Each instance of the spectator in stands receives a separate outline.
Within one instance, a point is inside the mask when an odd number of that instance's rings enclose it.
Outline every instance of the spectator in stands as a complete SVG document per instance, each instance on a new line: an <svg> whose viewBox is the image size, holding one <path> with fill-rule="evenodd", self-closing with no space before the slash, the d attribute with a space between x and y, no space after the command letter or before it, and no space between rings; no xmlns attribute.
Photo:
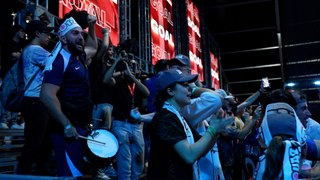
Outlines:
<svg viewBox="0 0 320 180"><path fill-rule="evenodd" d="M147 99L147 113L154 113L155 111L154 100L155 102L156 88L157 80L162 71L170 69L169 68L169 60L165 59L159 59L154 66L154 71L155 71L154 75L145 81L144 82L150 93L150 94ZM146 168L148 165L149 154L150 148L150 123L144 123L144 129L143 129L145 144L145 160Z"/></svg>
<svg viewBox="0 0 320 180"><path fill-rule="evenodd" d="M111 130L112 118L112 111L113 107L111 103L112 103L112 98L111 89L110 85L103 82L104 75L111 67L115 63L115 59L114 52L115 54L114 46L110 43L108 30L104 28L102 31L104 36L101 43L100 48L95 56L95 60L91 63L89 68L91 81L92 95L92 99L94 104L93 109L93 117L92 115L93 128L96 129L102 128L104 129ZM112 163L106 167L100 168L97 173L97 178L109 178L109 176L113 176L113 177L117 176L116 172L113 167Z"/></svg>
<svg viewBox="0 0 320 180"><path fill-rule="evenodd" d="M118 179L128 180L129 179L138 179L144 168L144 151L143 124L140 118L140 114L137 109L137 103L139 98L146 97L149 95L149 91L145 85L135 76L137 73L133 59L129 59L127 53L123 50L120 57L121 60L116 62L117 64L112 65L105 75L104 80L105 83L113 84L112 89L112 95L113 99L112 103L113 107L113 112L112 130L118 139L120 145L117 155L117 165Z"/></svg>
<svg viewBox="0 0 320 180"><path fill-rule="evenodd" d="M257 115L250 119L244 124L242 120L234 115L241 113L245 108L252 104L259 96L265 92L262 85L261 85L259 90L255 93L246 99L244 102L240 103L237 102L234 96L227 92L222 89L215 90L223 97L228 101L223 108L224 108L225 113L231 116L235 116L235 120L234 125L235 131L228 132L224 134L218 139L218 143L219 155L221 159L221 163L223 171L224 171L225 179L233 179L240 175L242 171L240 167L242 163L241 160L241 143L249 134L253 128L259 118ZM261 109L258 107L256 114L260 114Z"/></svg>
<svg viewBox="0 0 320 180"><path fill-rule="evenodd" d="M306 99L302 94L281 89L275 89L267 99L263 101L263 107L267 106L265 110L263 109L265 113L260 129L260 144L265 150L260 158L255 178L260 179L263 177L267 179L282 178L286 179L287 178L292 179L292 177L298 178L298 174L300 173L305 176L312 175L313 170L318 169L316 168L310 171L300 171L304 166L303 161L304 159L313 160L319 160L320 151L319 150L319 140L310 139L310 137L314 138L313 134L315 135L318 133L310 133L306 131L303 124L310 115L310 113L307 108ZM290 148L290 156L288 156L289 150ZM296 107L296 110L295 110L291 107Z"/></svg>
<svg viewBox="0 0 320 180"><path fill-rule="evenodd" d="M197 159L208 152L212 147L220 133L224 132L226 126L232 123L234 120L233 118L225 119L216 119L212 120L210 126L206 132L201 138L198 134L183 117L180 112L184 106L190 104L190 100L191 92L189 88L189 83L196 81L198 75L188 75L183 73L178 69L169 69L161 74L158 79L156 102L156 114L151 123L151 142L150 157L148 171L148 179L199 179Z"/></svg>
<svg viewBox="0 0 320 180"><path fill-rule="evenodd" d="M43 78L43 74L42 70L44 69L47 59L50 53L44 48L48 45L51 38L49 33L54 29L49 27L44 23L38 20L34 20L29 23L26 31L31 41L24 49L22 55L24 78L24 83L27 84L32 81L28 89L25 89L24 97L22 105L22 113L25 123L24 135L25 141L21 156L17 168L17 174L32 174L33 163L36 163L36 175L48 175L47 164L46 164L51 154L51 145L49 139L49 116L47 110L40 100L39 97Z"/></svg>
<svg viewBox="0 0 320 180"><path fill-rule="evenodd" d="M50 56L46 65L42 88L40 98L47 108L54 119L56 124L52 129L51 137L55 151L55 157L58 176L70 176L77 177L92 173L95 164L86 168L84 160L86 143L83 139L77 139L81 136L86 136L91 131L86 127L91 123L93 106L90 93L89 73L87 67L91 58L96 54L97 48L97 41L95 31L95 27L96 17L88 14L86 18L89 28L85 41L83 30L73 17L65 16L63 23L59 27L58 35L60 40L56 45Z"/></svg>
<svg viewBox="0 0 320 180"><path fill-rule="evenodd" d="M3 53L5 58L3 58L4 60L1 64L1 75L5 76L8 71L19 58L20 58L22 51L26 44L25 37L25 32L24 28L20 25L17 25L12 27L13 35L8 46L3 46L4 50ZM0 121L0 128L2 129L6 129L10 127L13 129L23 129L24 125L23 118L19 118L21 117L21 113L7 111L1 104L0 110L1 114Z"/></svg>

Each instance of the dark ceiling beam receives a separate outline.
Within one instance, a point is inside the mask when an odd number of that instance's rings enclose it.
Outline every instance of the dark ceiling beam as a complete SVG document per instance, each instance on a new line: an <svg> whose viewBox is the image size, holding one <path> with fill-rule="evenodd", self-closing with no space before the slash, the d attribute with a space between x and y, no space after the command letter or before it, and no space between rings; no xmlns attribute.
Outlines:
<svg viewBox="0 0 320 180"><path fill-rule="evenodd" d="M279 0L275 0L275 10L276 24L277 34L276 34L278 42L279 52L279 58L281 66L281 74L283 84L285 82L284 69L283 51L282 40L281 34L280 21L280 13L279 4Z"/></svg>
<svg viewBox="0 0 320 180"><path fill-rule="evenodd" d="M313 78L320 77L320 73L316 74L309 74L301 75L293 76L289 76L290 79L305 78Z"/></svg>
<svg viewBox="0 0 320 180"><path fill-rule="evenodd" d="M239 84L250 83L261 82L261 79L257 79L253 80L248 80L240 81L228 82L229 85L235 84ZM276 77L272 78L268 78L269 80L270 81L281 80L281 77Z"/></svg>
<svg viewBox="0 0 320 180"><path fill-rule="evenodd" d="M268 47L261 48L249 49L245 50L233 51L224 52L222 53L223 55L230 54L242 53L253 52L259 51L270 50L277 49L280 47L278 46L272 46Z"/></svg>
<svg viewBox="0 0 320 180"><path fill-rule="evenodd" d="M303 64L316 63L320 63L320 59L312 59L308 60L302 60L290 62L287 62L286 65L290 65Z"/></svg>
<svg viewBox="0 0 320 180"><path fill-rule="evenodd" d="M237 6L241 6L253 4L268 2L273 1L271 0L255 0L251 1L242 2L232 3L224 4L220 5L206 6L207 9L210 9L225 8Z"/></svg>
<svg viewBox="0 0 320 180"><path fill-rule="evenodd" d="M215 36L232 35L232 34L243 33L253 32L260 31L273 30L277 28L275 27L265 27L261 28L255 28L243 30L236 31L232 31L219 33L214 33Z"/></svg>
<svg viewBox="0 0 320 180"><path fill-rule="evenodd" d="M308 24L319 23L320 21L320 19L315 19L314 20L304 21L295 23L291 23L285 25L287 26L299 26Z"/></svg>
<svg viewBox="0 0 320 180"><path fill-rule="evenodd" d="M302 46L306 45L319 44L320 42L320 41L312 41L310 42L299 43L293 44L284 45L284 47L291 47Z"/></svg>
<svg viewBox="0 0 320 180"><path fill-rule="evenodd" d="M238 68L234 68L224 69L224 72L233 71L243 70L254 69L268 68L271 67L278 67L282 64L277 63L279 64L260 65L261 66L251 66Z"/></svg>

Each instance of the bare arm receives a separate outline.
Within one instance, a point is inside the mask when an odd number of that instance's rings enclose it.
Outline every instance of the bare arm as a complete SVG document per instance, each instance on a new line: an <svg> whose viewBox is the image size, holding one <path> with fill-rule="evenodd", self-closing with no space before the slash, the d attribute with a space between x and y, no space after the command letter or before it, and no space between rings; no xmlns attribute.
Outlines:
<svg viewBox="0 0 320 180"><path fill-rule="evenodd" d="M87 58L87 60L93 58L95 55L97 51L97 47L98 47L96 35L95 31L95 27L96 17L91 15L88 15L87 20L89 25L88 30L88 35L86 39L85 47L85 51ZM87 65L89 65L88 63Z"/></svg>
<svg viewBox="0 0 320 180"><path fill-rule="evenodd" d="M60 102L56 95L60 88L61 87L52 84L46 83L45 82L42 86L40 94L40 99L43 104L47 107L50 113L55 120L57 120L58 123L65 128L65 136L68 137L78 136L78 134L77 132L68 119L64 114L62 111Z"/></svg>
<svg viewBox="0 0 320 180"><path fill-rule="evenodd" d="M243 102L237 106L237 109L236 114L240 112L246 108L247 107L251 105L261 94L265 92L265 89L263 88L263 84L261 84L260 89L249 97Z"/></svg>
<svg viewBox="0 0 320 180"><path fill-rule="evenodd" d="M143 122L151 122L155 114L154 111L153 113L143 114L140 116L139 120Z"/></svg>
<svg viewBox="0 0 320 180"><path fill-rule="evenodd" d="M212 119L210 122L210 127L207 129L213 128L215 131L215 133L210 133L210 130L207 130L207 131L198 141L193 144L189 144L187 140L186 139L178 142L174 146L175 151L179 154L186 163L191 164L192 164L211 149L215 143L219 135L219 134L223 133L227 126L231 125L234 121L234 117L230 117L226 119Z"/></svg>
<svg viewBox="0 0 320 180"><path fill-rule="evenodd" d="M107 50L107 49L109 45L109 33L107 29L105 27L103 30L103 39L100 50L97 53L96 57L98 61L103 61L105 57Z"/></svg>
<svg viewBox="0 0 320 180"><path fill-rule="evenodd" d="M252 129L255 125L260 116L261 112L261 107L259 107L261 106L257 107L252 118L248 118L250 119L245 123L244 127L240 130L237 130L238 132L236 136L236 138L241 139L239 140L244 140L251 131Z"/></svg>
<svg viewBox="0 0 320 180"><path fill-rule="evenodd" d="M114 78L114 76L120 76L121 74L121 72L115 72L115 70L116 66L119 61L117 58L116 60L112 65L105 73L103 77L103 82L108 85L111 86L115 85L116 81Z"/></svg>
<svg viewBox="0 0 320 180"><path fill-rule="evenodd" d="M136 78L131 72L129 68L127 63L125 63L127 68L127 71L126 69L125 74L129 76L134 82L136 85L136 86L141 93L145 96L149 96L150 94L150 93L147 87Z"/></svg>

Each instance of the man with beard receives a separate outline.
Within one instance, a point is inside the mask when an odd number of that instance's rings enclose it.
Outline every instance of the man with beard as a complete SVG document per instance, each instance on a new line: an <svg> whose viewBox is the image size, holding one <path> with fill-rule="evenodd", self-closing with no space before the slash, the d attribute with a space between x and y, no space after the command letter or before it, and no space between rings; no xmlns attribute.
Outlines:
<svg viewBox="0 0 320 180"><path fill-rule="evenodd" d="M96 53L97 43L94 26L96 21L96 17L89 15L87 17L89 29L86 42L84 38L84 32L80 25L71 17L67 18L59 27L58 35L60 40L52 52L47 61L40 98L56 121L55 125L52 129L51 137L55 152L55 157L58 176L74 176L72 177L82 176L90 172L91 168L85 168L84 155L84 150L86 141L78 139L79 136L85 136L90 130L86 128L91 121L92 115L92 106L89 81L89 75L87 67L89 59L93 57Z"/></svg>

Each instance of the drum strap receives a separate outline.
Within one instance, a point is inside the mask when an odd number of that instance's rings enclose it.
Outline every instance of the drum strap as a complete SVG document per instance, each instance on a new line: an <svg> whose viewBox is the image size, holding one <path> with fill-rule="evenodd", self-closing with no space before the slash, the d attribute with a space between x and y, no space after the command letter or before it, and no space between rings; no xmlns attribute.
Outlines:
<svg viewBox="0 0 320 180"><path fill-rule="evenodd" d="M65 155L66 157L67 163L73 176L74 177L83 176L81 172L75 167L72 161L68 155L67 151L65 151Z"/></svg>

